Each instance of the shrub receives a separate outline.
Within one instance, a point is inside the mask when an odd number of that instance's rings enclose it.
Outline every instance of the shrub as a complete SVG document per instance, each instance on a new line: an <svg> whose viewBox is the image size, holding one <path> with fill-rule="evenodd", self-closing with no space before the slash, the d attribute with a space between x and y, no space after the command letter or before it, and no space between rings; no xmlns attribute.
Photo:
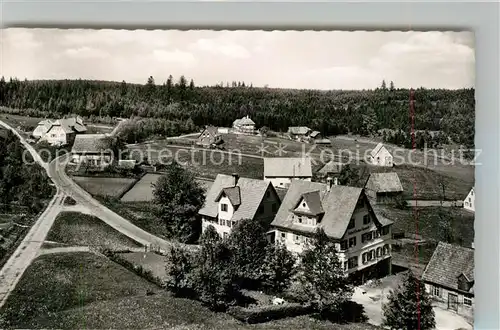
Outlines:
<svg viewBox="0 0 500 330"><path fill-rule="evenodd" d="M77 203L71 196L67 196L64 200L64 205L72 206L77 204Z"/></svg>

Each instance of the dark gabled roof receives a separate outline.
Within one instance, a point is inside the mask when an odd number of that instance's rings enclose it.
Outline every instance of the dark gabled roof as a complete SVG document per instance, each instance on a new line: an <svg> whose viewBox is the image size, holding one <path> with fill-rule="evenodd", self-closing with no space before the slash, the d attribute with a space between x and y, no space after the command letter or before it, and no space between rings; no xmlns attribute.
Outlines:
<svg viewBox="0 0 500 330"><path fill-rule="evenodd" d="M219 202L220 198L225 195L226 196L227 196L233 206L239 206L241 203L241 199L240 188L239 186L235 186L233 187L223 188L215 200L215 202Z"/></svg>
<svg viewBox="0 0 500 330"><path fill-rule="evenodd" d="M318 172L322 174L335 173L340 173L342 169L343 165L341 162L338 162L331 160L322 167Z"/></svg>
<svg viewBox="0 0 500 330"><path fill-rule="evenodd" d="M70 134L75 132L78 133L82 133L87 131L82 119L78 116L79 117L66 118L57 120L53 122L49 121L44 121L40 122L39 125L43 124L45 122L45 125L49 131L55 126L59 126L63 129L65 133Z"/></svg>
<svg viewBox="0 0 500 330"><path fill-rule="evenodd" d="M402 192L403 188L399 178L396 172L387 172L385 173L371 173L365 186L365 188L369 189L378 193L395 192Z"/></svg>
<svg viewBox="0 0 500 330"><path fill-rule="evenodd" d="M312 215L316 215L323 214L324 212L321 201L320 192L318 191L309 191L311 192L304 193L295 206L296 209L303 198L304 202L305 201L309 209L308 213Z"/></svg>
<svg viewBox="0 0 500 330"><path fill-rule="evenodd" d="M232 220L249 219L253 219L268 188L273 186L268 182L261 180L246 178L239 178L236 186L239 187L240 193L240 204L233 216ZM234 177L230 175L218 174L215 180L212 184L207 192L205 204L199 212L200 215L202 215L214 218L218 216L218 202L216 202L218 196L220 195L224 188L229 188L234 187Z"/></svg>
<svg viewBox="0 0 500 330"><path fill-rule="evenodd" d="M111 153L113 145L113 139L104 134L81 134L76 135L74 143L72 149L72 153Z"/></svg>
<svg viewBox="0 0 500 330"><path fill-rule="evenodd" d="M423 273L422 278L423 281L438 285L458 291L458 278L462 273L470 282L474 282L474 250L469 248L442 242L439 242L432 256Z"/></svg>
<svg viewBox="0 0 500 330"><path fill-rule="evenodd" d="M218 128L214 126L208 126L202 131L199 137L201 137L204 135L202 134L208 133L209 135L214 137L219 135L218 132Z"/></svg>
<svg viewBox="0 0 500 330"><path fill-rule="evenodd" d="M264 158L264 177L312 177L312 172L311 159L306 157L302 158L294 158L277 157L273 158Z"/></svg>
<svg viewBox="0 0 500 330"><path fill-rule="evenodd" d="M321 223L317 226L322 228L327 235L335 239L341 239L344 235L360 196L364 195L363 189L352 187L336 185L332 186L329 192L327 184L320 183L301 180L293 180L274 220L270 225L280 228L284 228L294 230L301 232L309 232L313 233L317 227L306 228L294 223L292 217L292 210L305 194L312 192L318 192L324 213Z"/></svg>

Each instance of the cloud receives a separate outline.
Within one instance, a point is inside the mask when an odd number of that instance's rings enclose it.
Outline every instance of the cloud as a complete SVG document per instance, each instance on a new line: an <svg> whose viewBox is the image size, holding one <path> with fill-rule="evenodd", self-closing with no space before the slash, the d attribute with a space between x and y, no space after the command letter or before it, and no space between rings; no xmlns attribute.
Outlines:
<svg viewBox="0 0 500 330"><path fill-rule="evenodd" d="M155 48L161 48L170 45L167 31L157 30L118 30L103 29L99 30L67 30L63 32L63 36L60 43L70 46L92 45L97 46L117 46L130 45L132 44L140 47Z"/></svg>
<svg viewBox="0 0 500 330"><path fill-rule="evenodd" d="M33 50L42 46L42 43L36 40L32 31L21 29L14 29L10 30L1 30L0 45L3 47L8 45L15 44L18 49L25 51Z"/></svg>
<svg viewBox="0 0 500 330"><path fill-rule="evenodd" d="M152 55L154 60L160 62L164 62L181 64L187 66L191 66L196 63L196 59L192 53L183 51L176 49L172 51L159 49L153 51Z"/></svg>
<svg viewBox="0 0 500 330"><path fill-rule="evenodd" d="M200 39L191 46L191 49L196 50L207 52L217 55L221 55L232 58L239 59L245 59L250 58L251 55L249 51L244 47L235 43L220 40L208 39Z"/></svg>
<svg viewBox="0 0 500 330"><path fill-rule="evenodd" d="M71 48L64 51L64 55L72 58L79 59L104 59L110 57L110 54L102 50L85 46L77 48Z"/></svg>

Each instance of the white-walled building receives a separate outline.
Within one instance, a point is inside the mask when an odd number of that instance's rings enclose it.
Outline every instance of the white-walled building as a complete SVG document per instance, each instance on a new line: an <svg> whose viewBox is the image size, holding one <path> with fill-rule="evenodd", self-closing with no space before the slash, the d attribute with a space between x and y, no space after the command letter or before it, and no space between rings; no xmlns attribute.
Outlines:
<svg viewBox="0 0 500 330"><path fill-rule="evenodd" d="M248 115L240 119L236 119L233 123L233 129L235 133L254 134L255 134L256 130L255 123Z"/></svg>
<svg viewBox="0 0 500 330"><path fill-rule="evenodd" d="M369 156L368 163L372 165L379 166L392 167L393 165L393 157L392 155L382 143L379 143L371 152Z"/></svg>
<svg viewBox="0 0 500 330"><path fill-rule="evenodd" d="M201 217L202 225L202 230L205 231L210 225L214 227L221 237L225 237L229 235L232 229L236 224L240 220L246 219L259 220L269 223L273 220L280 206L280 200L273 186L268 182L261 180L246 178L241 178L237 175L230 175L218 174L215 180L208 191L206 197L205 204L202 209L198 212Z"/></svg>
<svg viewBox="0 0 500 330"><path fill-rule="evenodd" d="M274 187L287 188L293 179L299 179L308 181L312 181L312 172L311 159L307 157L288 158L282 157L276 157L274 158L264 158L264 180L271 182Z"/></svg>
<svg viewBox="0 0 500 330"><path fill-rule="evenodd" d="M467 196L464 201L463 206L465 209L470 211L475 212L475 194L474 187L473 187Z"/></svg>
<svg viewBox="0 0 500 330"><path fill-rule="evenodd" d="M76 135L84 133L87 131L82 119L79 117L60 119L55 121L45 120L40 122L32 133L33 137L37 138L39 142L46 142L52 145L58 145L58 146L71 144L74 140Z"/></svg>
<svg viewBox="0 0 500 330"><path fill-rule="evenodd" d="M112 163L113 159L113 138L104 134L83 134L76 136L71 152L71 161L76 164L84 165L95 168L104 168Z"/></svg>
<svg viewBox="0 0 500 330"><path fill-rule="evenodd" d="M293 180L274 220L271 224L274 231L274 240L284 244L290 251L300 254L316 232L318 228L322 228L328 237L336 242L340 259L343 264L346 274L362 282L371 277L380 277L391 273L391 255L392 221L375 214L363 189L345 186L335 185L331 182L327 184L300 180Z"/></svg>

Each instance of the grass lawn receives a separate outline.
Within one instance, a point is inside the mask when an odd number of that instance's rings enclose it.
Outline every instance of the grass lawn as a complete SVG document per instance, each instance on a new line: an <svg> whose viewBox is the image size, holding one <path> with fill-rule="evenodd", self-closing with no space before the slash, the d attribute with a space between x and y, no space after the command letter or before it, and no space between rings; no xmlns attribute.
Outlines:
<svg viewBox="0 0 500 330"><path fill-rule="evenodd" d="M48 235L46 240L73 246L97 246L116 249L123 249L141 247L141 245L117 231L96 217L76 212L63 212L56 218L55 222Z"/></svg>
<svg viewBox="0 0 500 330"><path fill-rule="evenodd" d="M4 121L8 124L12 126L13 128L17 128L18 126L27 127L36 127L40 121L44 120L46 118L31 117L15 115L10 114L0 113L0 120Z"/></svg>
<svg viewBox="0 0 500 330"><path fill-rule="evenodd" d="M351 330L380 329L366 324L354 324L340 325L319 321L307 316L280 320L262 324L252 325L243 324L224 313L214 313L195 301L172 297L166 292L160 291L156 286L105 258L88 253L70 253L42 256L36 259L28 269L0 312L3 318L2 328L55 328L78 329L84 328L99 329L107 328L122 329L165 329L169 328L182 329L234 329L238 330L257 329L311 329L324 330L328 329Z"/></svg>
<svg viewBox="0 0 500 330"><path fill-rule="evenodd" d="M402 232L412 234L416 234L416 224L418 224L418 234L425 240L444 241L445 239L439 229L439 224L440 220L438 213L439 207L426 207L418 208L418 217L415 219L413 208L402 210L381 206L376 206L375 209L379 211L382 215L394 221L393 229L393 233ZM468 247L470 247L474 239L474 214L467 211L462 208L447 207L443 209L452 217L451 229L455 239L454 243Z"/></svg>
<svg viewBox="0 0 500 330"><path fill-rule="evenodd" d="M149 252L145 253L141 252L130 252L128 253L120 253L120 256L126 260L136 265L139 265L145 269L151 271L153 275L163 280L167 279L166 267L168 258L153 252Z"/></svg>
<svg viewBox="0 0 500 330"><path fill-rule="evenodd" d="M145 202L153 200L153 189L152 185L155 184L161 175L162 174L148 173L141 178L127 193L125 193L121 199L122 202ZM207 180L203 180L199 179L201 180L197 180L204 189L208 190L212 182Z"/></svg>
<svg viewBox="0 0 500 330"><path fill-rule="evenodd" d="M94 196L106 196L119 198L137 181L132 178L118 178L114 177L110 178L104 177L93 177L77 176L73 176L72 179L87 192Z"/></svg>

